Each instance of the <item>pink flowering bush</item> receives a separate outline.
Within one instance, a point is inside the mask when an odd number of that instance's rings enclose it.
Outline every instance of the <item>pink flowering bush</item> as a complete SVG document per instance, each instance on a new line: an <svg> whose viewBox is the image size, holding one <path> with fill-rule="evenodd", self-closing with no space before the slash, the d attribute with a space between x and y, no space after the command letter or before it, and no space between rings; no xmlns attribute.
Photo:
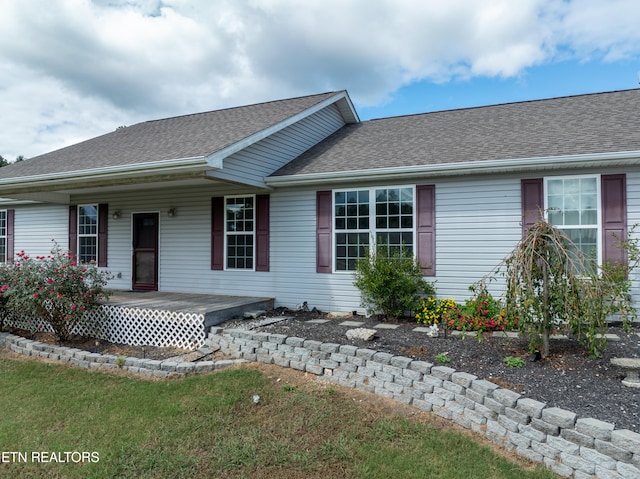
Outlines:
<svg viewBox="0 0 640 479"><path fill-rule="evenodd" d="M12 311L9 305L11 290L11 285L14 283L13 276L14 269L10 267L0 267L0 330L4 329L5 322L12 317Z"/></svg>
<svg viewBox="0 0 640 479"><path fill-rule="evenodd" d="M16 263L3 267L4 277L0 276L7 283L0 285L0 293L6 301L5 307L14 313L29 317L38 317L49 323L60 341L67 340L75 327L87 320L86 313L97 310L103 301L107 300L110 293L106 288L110 273L98 269L95 263L81 264L70 252L64 252L56 245L50 255L31 258L23 251L17 253Z"/></svg>

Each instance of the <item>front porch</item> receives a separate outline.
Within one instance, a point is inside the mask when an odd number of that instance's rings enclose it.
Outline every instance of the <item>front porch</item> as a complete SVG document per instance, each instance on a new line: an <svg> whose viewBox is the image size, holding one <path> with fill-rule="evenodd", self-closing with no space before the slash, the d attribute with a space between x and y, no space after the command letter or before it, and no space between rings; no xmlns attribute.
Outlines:
<svg viewBox="0 0 640 479"><path fill-rule="evenodd" d="M95 318L99 323L100 336L109 341L137 345L170 346L193 350L203 346L209 328L234 317L240 316L249 311L273 309L274 298L158 292L115 291L103 307L104 315L100 318Z"/></svg>
<svg viewBox="0 0 640 479"><path fill-rule="evenodd" d="M114 291L106 305L125 308L138 308L164 311L168 313L186 313L203 315L205 328L208 328L249 311L273 309L274 298L200 294L163 292L151 291L146 292L132 291Z"/></svg>

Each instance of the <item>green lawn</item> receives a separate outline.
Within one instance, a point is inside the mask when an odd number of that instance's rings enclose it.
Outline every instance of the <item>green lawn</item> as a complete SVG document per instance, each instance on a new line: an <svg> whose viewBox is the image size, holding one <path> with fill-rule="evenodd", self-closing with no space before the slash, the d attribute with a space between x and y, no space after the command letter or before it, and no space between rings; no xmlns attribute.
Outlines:
<svg viewBox="0 0 640 479"><path fill-rule="evenodd" d="M174 380L151 381L24 360L0 358L0 477L31 478L365 478L509 478L520 479L557 477L541 467L534 470L510 462L458 432L445 432L378 407L356 401L346 392L336 388L277 380L255 369L229 369L219 373ZM34 462L32 455L40 452L57 453L74 452L66 463ZM83 452L90 454L85 463L75 463ZM28 461L22 462L20 456L8 457L12 452L25 454ZM260 402L254 405L253 394L260 394Z"/></svg>

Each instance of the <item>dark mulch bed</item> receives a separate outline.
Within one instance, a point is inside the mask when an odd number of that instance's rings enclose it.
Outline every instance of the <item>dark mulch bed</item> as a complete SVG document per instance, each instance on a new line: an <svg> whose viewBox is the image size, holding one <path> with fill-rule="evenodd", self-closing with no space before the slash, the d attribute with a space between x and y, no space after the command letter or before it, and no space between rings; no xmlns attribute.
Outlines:
<svg viewBox="0 0 640 479"><path fill-rule="evenodd" d="M609 341L601 359L591 359L585 349L573 339L552 339L550 357L540 361L531 361L527 342L521 338L508 339L488 336L482 341L472 337L429 338L426 334L412 331L418 325L412 321L400 321L396 330L379 329L377 338L370 342L348 340L345 334L351 327L339 325L346 319L335 319L323 324L310 323L309 320L325 316L319 313L279 310L269 314L291 316L291 318L268 326L253 327L258 321L242 320L224 323L222 327L241 327L328 342L353 345L436 363L435 356L446 352L451 361L446 366L487 379L530 398L540 401L551 407L557 407L572 411L582 418L590 417L615 424L617 429L629 429L640 433L640 389L625 387L621 382L624 372L609 363L612 357L640 357L640 329L637 325L632 334L626 334L619 325L610 327L608 332L619 336L621 341ZM507 356L520 357L526 361L522 368L504 366L503 359ZM369 328L380 322L373 318L357 317L348 319L365 322L363 326Z"/></svg>

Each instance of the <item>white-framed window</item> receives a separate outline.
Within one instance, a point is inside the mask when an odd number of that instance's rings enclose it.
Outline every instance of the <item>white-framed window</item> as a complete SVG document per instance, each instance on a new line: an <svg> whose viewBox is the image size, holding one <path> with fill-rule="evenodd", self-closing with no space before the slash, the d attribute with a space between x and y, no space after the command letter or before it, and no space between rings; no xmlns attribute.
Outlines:
<svg viewBox="0 0 640 479"><path fill-rule="evenodd" d="M98 262L98 204L94 205L78 205L78 250L77 254L79 262L88 263L92 261Z"/></svg>
<svg viewBox="0 0 640 479"><path fill-rule="evenodd" d="M333 215L335 255L334 264L334 272L355 271L358 260L365 257L368 250L384 247L389 256L401 251L413 254L415 241L415 186L402 186L398 187L380 187L361 189L333 190Z"/></svg>
<svg viewBox="0 0 640 479"><path fill-rule="evenodd" d="M225 197L225 245L226 254L225 263L227 269L254 270L255 266L255 229L256 225L255 216L255 196L233 196Z"/></svg>
<svg viewBox="0 0 640 479"><path fill-rule="evenodd" d="M599 175L581 175L577 176L545 177L545 210L549 223L563 231L582 253L590 260L597 264L602 264L601 196Z"/></svg>
<svg viewBox="0 0 640 479"><path fill-rule="evenodd" d="M0 263L6 262L7 258L7 232L8 234L7 227L7 210L0 210Z"/></svg>

